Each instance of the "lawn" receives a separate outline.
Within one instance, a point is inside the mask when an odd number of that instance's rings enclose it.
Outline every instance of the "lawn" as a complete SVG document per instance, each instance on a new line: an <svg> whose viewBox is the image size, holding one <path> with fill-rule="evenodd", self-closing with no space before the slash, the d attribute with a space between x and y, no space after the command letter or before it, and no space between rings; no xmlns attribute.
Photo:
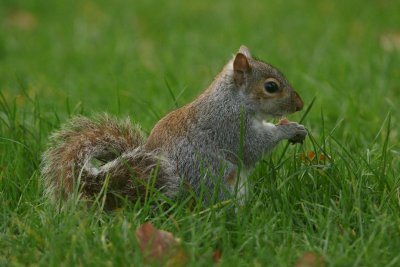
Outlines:
<svg viewBox="0 0 400 267"><path fill-rule="evenodd" d="M179 238L190 266L211 266L216 250L221 253L220 266L294 266L306 251L322 258L325 266L400 266L400 32L400 4L397 0L371 1L226 1L133 1L1 0L0 8L0 266L38 265L43 266L141 266L143 261L135 235L136 227L147 221ZM69 203L62 209L45 198L40 180L41 155L46 148L50 133L76 114L90 115L99 112L107 112L122 118L127 116L141 124L145 133L167 112L195 98L212 80L242 44L246 44L256 56L278 67L302 97L308 110L289 116L290 120L298 121L305 115L303 122L310 134L303 145L289 146L284 142L271 154L259 162L250 178L253 188L242 206L233 201L207 209L200 205L189 207L185 201L172 204L169 209L153 209L151 204L126 203L122 209L107 213L97 206L87 207L79 201Z"/></svg>

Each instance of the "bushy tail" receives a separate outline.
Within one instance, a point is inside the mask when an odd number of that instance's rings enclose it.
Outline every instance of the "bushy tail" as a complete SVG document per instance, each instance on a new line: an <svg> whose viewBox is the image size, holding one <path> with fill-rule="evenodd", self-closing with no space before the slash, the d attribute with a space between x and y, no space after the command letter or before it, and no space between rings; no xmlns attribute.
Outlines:
<svg viewBox="0 0 400 267"><path fill-rule="evenodd" d="M139 127L131 123L129 119L121 121L114 119L108 115L104 114L91 119L81 116L75 117L68 122L58 131L51 135L49 149L44 153L42 163L42 178L48 196L54 200L70 196L78 186L84 198L91 199L101 191L108 176L107 197L108 206L114 206L116 200L115 195L119 195L135 201L144 196L150 178L155 177L154 186L170 198L177 192L179 181L175 175L170 162L159 157L154 151L150 152L145 151L143 147L145 139Z"/></svg>

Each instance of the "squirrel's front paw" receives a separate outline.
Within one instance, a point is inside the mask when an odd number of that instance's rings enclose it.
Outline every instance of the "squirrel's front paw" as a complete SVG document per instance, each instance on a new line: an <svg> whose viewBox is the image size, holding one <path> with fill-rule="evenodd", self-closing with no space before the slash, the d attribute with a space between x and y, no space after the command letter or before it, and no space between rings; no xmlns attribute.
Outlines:
<svg viewBox="0 0 400 267"><path fill-rule="evenodd" d="M303 143L304 140L307 134L307 132L304 126L295 122L288 122L290 123L278 125L279 129L284 133L284 139L288 139L291 144L299 143Z"/></svg>

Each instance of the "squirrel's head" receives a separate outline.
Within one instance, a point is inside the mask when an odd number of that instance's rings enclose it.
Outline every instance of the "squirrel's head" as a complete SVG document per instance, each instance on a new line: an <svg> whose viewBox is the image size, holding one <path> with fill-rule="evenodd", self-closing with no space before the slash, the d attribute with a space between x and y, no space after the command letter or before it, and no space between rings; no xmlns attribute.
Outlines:
<svg viewBox="0 0 400 267"><path fill-rule="evenodd" d="M233 60L233 79L235 84L238 89L243 91L254 108L256 113L264 116L281 117L287 114L293 113L302 109L304 104L301 98L293 89L282 73L274 67L258 59L252 57L248 48L242 45Z"/></svg>

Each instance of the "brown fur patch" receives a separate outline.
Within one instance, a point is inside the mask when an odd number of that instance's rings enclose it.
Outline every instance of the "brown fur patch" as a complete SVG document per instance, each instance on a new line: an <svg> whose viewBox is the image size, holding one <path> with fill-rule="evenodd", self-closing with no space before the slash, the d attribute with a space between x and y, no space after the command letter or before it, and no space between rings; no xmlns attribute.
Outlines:
<svg viewBox="0 0 400 267"><path fill-rule="evenodd" d="M284 97L285 96L284 91L280 88L278 92L271 94L267 93L264 88L264 83L259 83L261 84L258 84L251 89L250 94L254 99L258 100L262 100L279 99Z"/></svg>
<svg viewBox="0 0 400 267"><path fill-rule="evenodd" d="M237 175L237 170L235 170L237 169L233 170L226 176L225 181L227 185L232 186L232 187L236 185Z"/></svg>
<svg viewBox="0 0 400 267"><path fill-rule="evenodd" d="M169 140L175 140L181 136L186 136L190 126L191 125L195 124L196 116L196 109L193 105L189 104L169 113L156 124L151 132L146 144L145 147L149 151L161 148L165 144L170 144Z"/></svg>

